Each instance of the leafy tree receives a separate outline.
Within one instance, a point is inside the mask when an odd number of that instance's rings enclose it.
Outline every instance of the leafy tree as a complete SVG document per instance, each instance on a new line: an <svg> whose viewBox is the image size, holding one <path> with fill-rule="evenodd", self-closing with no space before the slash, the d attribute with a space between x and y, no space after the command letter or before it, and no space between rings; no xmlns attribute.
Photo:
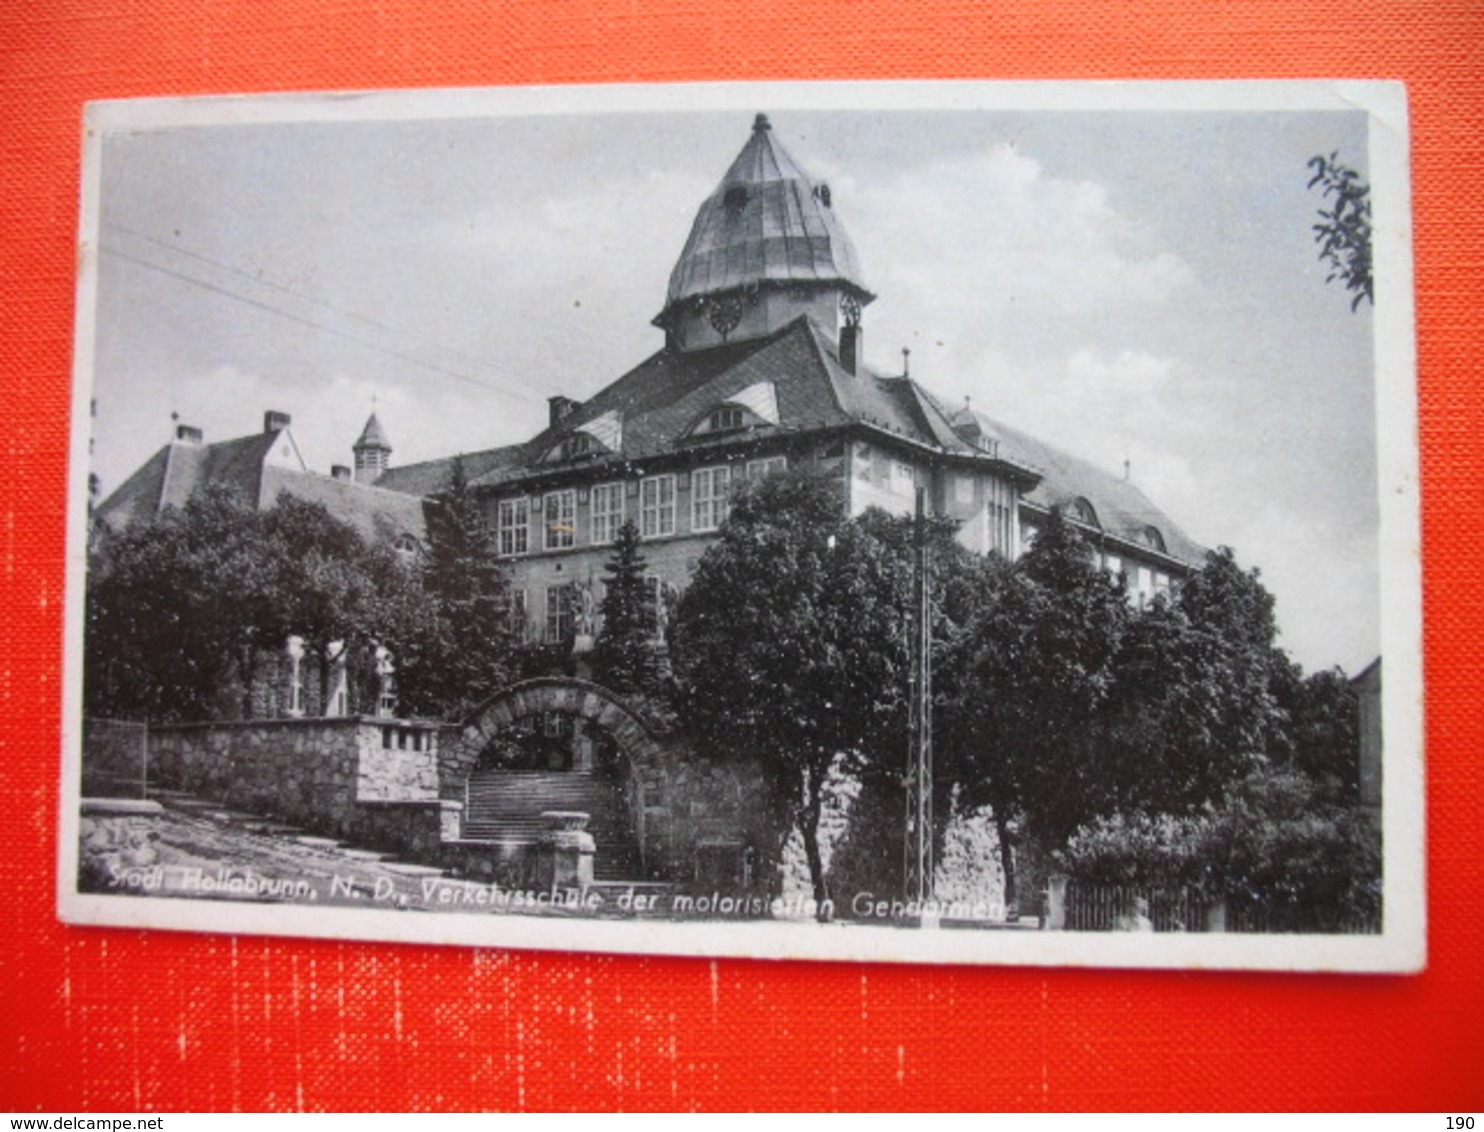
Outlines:
<svg viewBox="0 0 1484 1132"><path fill-rule="evenodd" d="M238 676L251 679L254 648L278 635L283 626L270 599L275 586L260 549L265 536L260 516L225 490L212 490L143 524L99 536L89 560L85 681L88 710L94 714L140 717L153 721L208 718L241 707L229 702Z"/></svg>
<svg viewBox="0 0 1484 1132"><path fill-rule="evenodd" d="M1314 172L1308 184L1309 189L1319 188L1324 204L1319 210L1320 222L1313 225L1314 238L1319 248L1319 258L1329 264L1331 269L1326 281L1339 280L1353 296L1350 309L1357 310L1362 300L1374 303L1372 267L1372 231L1369 187L1357 171L1341 163L1335 151L1327 156L1317 155L1309 160L1308 167Z"/></svg>
<svg viewBox="0 0 1484 1132"><path fill-rule="evenodd" d="M600 607L602 626L594 648L593 663L598 681L617 691L635 693L652 691L659 685L660 675L654 640L657 629L655 596L645 575L646 563L641 550L641 538L637 525L630 518L619 528L611 556L605 566L605 588Z"/></svg>
<svg viewBox="0 0 1484 1132"><path fill-rule="evenodd" d="M697 738L712 750L760 762L771 793L776 833L773 844L760 847L760 864L776 881L783 843L791 827L799 830L815 898L823 906L829 895L817 838L830 768L840 759L855 762L905 743L906 650L902 623L910 585L910 565L844 515L836 483L792 473L770 478L738 496L716 542L706 552L678 606L673 645L683 716Z"/></svg>
<svg viewBox="0 0 1484 1132"><path fill-rule="evenodd" d="M1109 580L1096 566L1089 545L1056 509L1052 511L1030 550L1017 562L997 601L978 611L944 658L953 674L944 689L950 698L940 708L941 732L956 756L955 774L966 806L992 806L1008 862L1011 820L1022 819L1030 841L1050 849L1062 845L1078 826L1117 800L1101 730L1114 684L1114 666L1130 614L1121 583ZM1007 890L1019 882L1007 872Z"/></svg>
<svg viewBox="0 0 1484 1132"><path fill-rule="evenodd" d="M387 546L368 547L353 529L334 519L322 506L283 496L270 511L258 512L225 490L213 489L148 521L99 538L90 561L85 681L90 712L163 720L193 720L250 716L263 658L282 649L290 636L302 637L319 679L319 703L327 703L332 669L342 662L363 675L362 690L371 688L369 654L378 643L411 656L428 633L427 608L419 580Z"/></svg>
<svg viewBox="0 0 1484 1132"><path fill-rule="evenodd" d="M1222 795L1194 814L1112 814L1091 821L1074 833L1060 859L1074 877L1101 885L1193 886L1210 897L1228 899L1236 909L1262 912L1270 930L1340 930L1355 924L1374 923L1379 911L1381 865L1379 834L1359 808L1326 802L1316 784L1303 773L1262 763L1245 776L1230 783Z"/></svg>
<svg viewBox="0 0 1484 1132"><path fill-rule="evenodd" d="M510 680L518 641L508 579L481 508L469 488L463 459L454 461L449 488L436 497L428 513L428 548L420 579L426 602L423 609L400 607L398 623L398 697L408 711L460 720L489 695Z"/></svg>

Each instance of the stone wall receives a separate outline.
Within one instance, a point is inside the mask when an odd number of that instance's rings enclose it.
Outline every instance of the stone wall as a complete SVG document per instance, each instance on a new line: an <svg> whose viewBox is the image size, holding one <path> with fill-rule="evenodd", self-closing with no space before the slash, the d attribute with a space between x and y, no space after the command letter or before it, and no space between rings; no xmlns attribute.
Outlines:
<svg viewBox="0 0 1484 1132"><path fill-rule="evenodd" d="M372 718L347 717L163 726L150 731L150 781L341 838L372 839L391 848L398 828L414 841L414 830L439 829L446 820L438 793L438 726ZM385 807L402 805L425 812L420 816L389 816Z"/></svg>

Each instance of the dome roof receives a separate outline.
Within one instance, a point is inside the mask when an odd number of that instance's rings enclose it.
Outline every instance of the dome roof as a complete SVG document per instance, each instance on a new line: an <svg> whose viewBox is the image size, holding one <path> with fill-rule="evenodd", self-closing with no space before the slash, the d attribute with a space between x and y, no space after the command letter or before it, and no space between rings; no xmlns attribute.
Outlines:
<svg viewBox="0 0 1484 1132"><path fill-rule="evenodd" d="M666 304L764 282L831 282L848 284L869 297L853 245L832 210L828 185L813 181L775 139L766 115L758 114L750 138L716 188L700 208L683 251L671 275Z"/></svg>

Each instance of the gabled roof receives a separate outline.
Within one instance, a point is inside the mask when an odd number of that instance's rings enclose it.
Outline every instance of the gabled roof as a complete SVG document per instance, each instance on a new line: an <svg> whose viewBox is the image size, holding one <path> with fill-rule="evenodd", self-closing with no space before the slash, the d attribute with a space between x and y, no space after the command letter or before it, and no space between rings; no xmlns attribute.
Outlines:
<svg viewBox="0 0 1484 1132"><path fill-rule="evenodd" d="M332 516L356 528L363 536L372 539L408 534L421 540L427 536L422 499L304 470L293 448L289 464L270 459L276 444L288 437L285 429L209 444L170 443L158 451L96 510L96 519L115 531L152 517L169 507L181 508L209 485L227 488L253 508L270 508L282 493L325 506Z"/></svg>
<svg viewBox="0 0 1484 1132"><path fill-rule="evenodd" d="M258 506L264 463L280 436L279 432L257 434L209 445L174 442L163 447L101 504L95 515L106 524L119 529L136 520L150 518L166 507L181 507L207 484L218 484L231 490L253 506Z"/></svg>
<svg viewBox="0 0 1484 1132"><path fill-rule="evenodd" d="M698 212L689 237L670 276L666 308L687 299L758 284L830 281L848 284L869 298L856 252L832 208L828 186L815 182L779 144L765 115L758 115L751 137Z"/></svg>

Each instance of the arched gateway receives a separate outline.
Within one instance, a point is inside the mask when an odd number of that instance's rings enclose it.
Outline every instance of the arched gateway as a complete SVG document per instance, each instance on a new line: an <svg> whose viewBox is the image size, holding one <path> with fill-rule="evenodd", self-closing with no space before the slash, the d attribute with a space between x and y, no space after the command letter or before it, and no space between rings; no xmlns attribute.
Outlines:
<svg viewBox="0 0 1484 1132"><path fill-rule="evenodd" d="M604 879L642 879L651 873L645 850L645 783L654 781L664 754L661 742L638 714L612 691L589 681L564 677L539 677L510 686L489 697L464 723L457 739L444 745L439 764L444 796L464 801L461 841L493 843L509 853L535 840L542 828L540 813L552 810L579 810L591 814L589 829L598 845L596 872Z"/></svg>

